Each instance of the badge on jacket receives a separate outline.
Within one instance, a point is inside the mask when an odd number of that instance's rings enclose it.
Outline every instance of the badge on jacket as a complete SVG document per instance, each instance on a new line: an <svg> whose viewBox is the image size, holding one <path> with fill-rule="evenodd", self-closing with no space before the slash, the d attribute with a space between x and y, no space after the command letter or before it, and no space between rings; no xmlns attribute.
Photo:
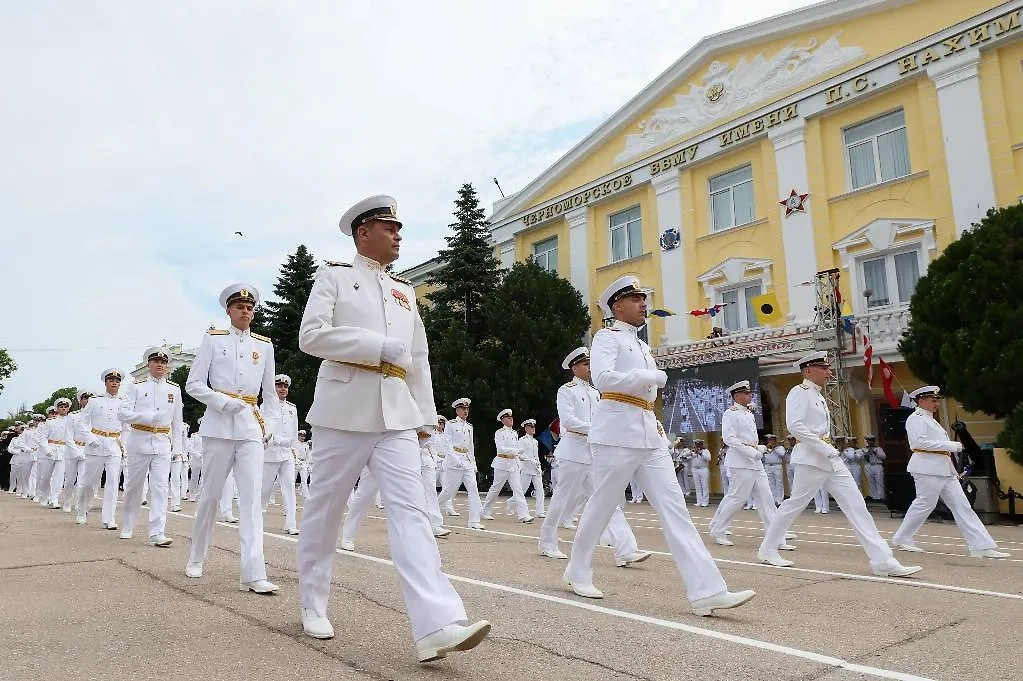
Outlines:
<svg viewBox="0 0 1023 681"><path fill-rule="evenodd" d="M405 294L401 292L396 289L392 289L392 295L398 304L407 310L411 310L410 304L408 299Z"/></svg>
<svg viewBox="0 0 1023 681"><path fill-rule="evenodd" d="M252 354L252 359L254 364L257 364L260 357L260 353L256 351L255 350Z"/></svg>
<svg viewBox="0 0 1023 681"><path fill-rule="evenodd" d="M174 403L174 397L173 393L168 393L167 400L170 403Z"/></svg>

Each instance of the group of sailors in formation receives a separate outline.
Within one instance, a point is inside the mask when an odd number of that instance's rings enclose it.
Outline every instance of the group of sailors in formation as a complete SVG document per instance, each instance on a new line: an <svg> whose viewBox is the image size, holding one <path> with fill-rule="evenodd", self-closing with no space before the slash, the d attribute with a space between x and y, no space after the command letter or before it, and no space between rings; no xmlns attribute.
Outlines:
<svg viewBox="0 0 1023 681"><path fill-rule="evenodd" d="M492 629L486 619L470 623L462 601L443 572L436 539L450 534L442 516L459 516L451 501L461 486L467 491L469 528L483 530L506 483L512 490L507 509L525 524L542 518L537 549L545 558L567 561L562 580L579 597L602 598L591 562L598 545L611 546L618 568L643 563L652 553L640 550L623 510L626 488L640 489L651 502L695 615L741 606L755 596L754 590L730 590L688 512L676 457L652 406L667 377L637 334L647 320L647 298L636 277L622 277L605 290L597 302L614 324L595 333L591 346L572 349L561 366L572 375L556 395L562 437L555 451L554 490L546 509L534 420L525 419L519 436L510 408L497 414L493 484L482 501L478 488L470 398L454 400L455 419L436 415L425 333L411 284L385 269L398 257L401 225L393 197L373 196L351 207L340 220L341 231L354 239L357 253L353 263L328 262L318 270L299 330L300 349L323 360L307 420L312 426L312 452L294 406L286 401L291 379L276 373L271 341L248 330L260 295L253 285L229 285L219 297L231 325L205 333L184 389L207 407L197 434L186 435L180 387L166 379L168 352L156 346L143 353L150 375L121 387L123 375L113 368L102 372L103 394L79 393L79 410L72 413L70 399L56 400L50 420L38 415L12 435L12 492L70 512L84 525L102 475L106 476L102 522L112 530L122 457L126 480L120 538L131 540L148 486L148 539L157 548L172 543L165 531L168 510L180 510L179 494L198 499L185 575L201 579L215 519L237 493L241 588L268 595L279 590L267 577L263 548L263 512L278 485L284 505L284 532L297 535L298 592L303 630L315 639L335 636L327 612L336 549L354 550L355 534L374 500L385 509L390 551L408 612L418 660L423 663L476 647ZM830 413L821 391L830 375L826 352L816 352L794 363L805 379L787 394L786 423L792 445L789 453L771 436L759 445L748 380L728 388L734 402L721 418L727 490L710 524L711 539L730 546L728 527L739 510L753 501L765 525L758 560L776 566L792 566L778 551L793 551L791 524L821 490L835 498L852 526L876 576L906 577L922 568L899 564L892 550L920 551L912 539L940 497L953 513L974 557L1005 558L970 507L949 456L962 449L933 418L941 395L932 385L913 392L918 407L906 422L918 495L891 542L883 540L866 508L855 463L879 464L885 454L869 443L863 455L830 439ZM699 506L708 506L710 453L699 439L687 456ZM296 518L295 473L306 494L300 528ZM560 550L559 529L576 527L570 554ZM789 497L784 500L779 476L784 462L789 468ZM532 486L536 503L531 513L524 494Z"/></svg>

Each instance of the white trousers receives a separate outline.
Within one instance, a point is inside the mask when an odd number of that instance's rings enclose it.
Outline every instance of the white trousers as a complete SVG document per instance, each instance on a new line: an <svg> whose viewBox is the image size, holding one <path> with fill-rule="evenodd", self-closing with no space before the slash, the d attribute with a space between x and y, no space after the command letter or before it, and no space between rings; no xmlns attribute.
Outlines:
<svg viewBox="0 0 1023 681"><path fill-rule="evenodd" d="M634 478L629 481L629 487L631 491L631 501L634 503L638 503L642 501L644 496L644 490L638 481Z"/></svg>
<svg viewBox="0 0 1023 681"><path fill-rule="evenodd" d="M349 496L346 503L347 511L342 528L341 537L342 541L354 541L357 534L369 511L370 506L374 504L376 496L380 493L378 485L371 471L364 469L360 474L357 487Z"/></svg>
<svg viewBox="0 0 1023 681"><path fill-rule="evenodd" d="M28 471L28 493L30 497L35 498L38 494L38 472L39 458L32 461Z"/></svg>
<svg viewBox="0 0 1023 681"><path fill-rule="evenodd" d="M524 496L532 483L533 489L533 493L535 500L535 514L538 516L545 513L545 498L543 482L541 474L522 471L520 474L520 483Z"/></svg>
<svg viewBox="0 0 1023 681"><path fill-rule="evenodd" d="M580 498L586 501L593 493L592 465L570 461L562 461L559 469L560 482L551 499L549 511L541 527L539 542L539 549L553 551L558 549L558 530L562 522L572 521L572 513ZM613 546L616 558L621 558L638 551L637 540L621 508L625 502L624 487L619 496L619 500L602 532L601 540L605 540Z"/></svg>
<svg viewBox="0 0 1023 681"><path fill-rule="evenodd" d="M838 471L827 471L808 465L799 465L796 470L793 494L778 508L774 519L767 529L760 549L771 554L784 540L784 536L794 520L806 507L811 497L822 488L834 498L845 515L874 568L885 567L894 561L891 549L878 532L873 519L868 511L860 489L844 466Z"/></svg>
<svg viewBox="0 0 1023 681"><path fill-rule="evenodd" d="M681 474L680 485L685 495L688 495L691 491L692 486L690 482L691 480L691 462L686 462L679 471Z"/></svg>
<svg viewBox="0 0 1023 681"><path fill-rule="evenodd" d="M101 476L111 459L115 458L120 462L120 456L92 456L87 453L84 460L80 463L77 481L75 487L74 504L78 509L78 513L87 513L91 508L93 500L99 487ZM102 522L114 522L105 519Z"/></svg>
<svg viewBox="0 0 1023 681"><path fill-rule="evenodd" d="M218 503L218 513L221 520L227 520L233 517L234 499L238 492L238 487L232 470L228 472L228 476L224 483Z"/></svg>
<svg viewBox="0 0 1023 681"><path fill-rule="evenodd" d="M436 485L437 473L435 467L421 467L421 478L427 505L426 508L434 532L443 528L443 517L440 510L438 493Z"/></svg>
<svg viewBox="0 0 1023 681"><path fill-rule="evenodd" d="M602 531L617 508L629 480L635 478L643 488L654 510L660 518L662 530L687 592L690 602L723 592L727 587L714 560L692 522L667 449L645 449L592 445L593 461L591 472L594 483L594 492L585 508L577 530L566 574L569 579L584 584L592 583L592 558Z"/></svg>
<svg viewBox="0 0 1023 681"><path fill-rule="evenodd" d="M169 496L168 504L172 509L181 506L182 496L181 473L183 465L180 459L170 461Z"/></svg>
<svg viewBox="0 0 1023 681"><path fill-rule="evenodd" d="M776 505L781 503L784 499L784 472L782 464L767 464L765 469L773 499Z"/></svg>
<svg viewBox="0 0 1023 681"><path fill-rule="evenodd" d="M468 499L469 511L468 525L480 523L482 514L482 506L477 486L475 471L459 469L442 470L442 490L439 497L439 506L446 508L452 500L461 485L465 487Z"/></svg>
<svg viewBox="0 0 1023 681"><path fill-rule="evenodd" d="M755 502L756 509L766 529L774 519L775 508L767 474L764 470L757 470L733 468L729 471L731 483L729 491L722 500L710 522L709 530L711 535L723 536L737 513L751 496Z"/></svg>
<svg viewBox="0 0 1023 681"><path fill-rule="evenodd" d="M190 477L188 487L188 497L193 500L197 500L199 493L201 476L203 459L200 457L192 456L189 461Z"/></svg>
<svg viewBox="0 0 1023 681"><path fill-rule="evenodd" d="M786 471L786 475L788 487L788 494L791 495L791 492L794 488L794 474L795 468L794 464L788 463L785 465Z"/></svg>
<svg viewBox="0 0 1023 681"><path fill-rule="evenodd" d="M421 459L417 436L412 430L377 433L360 433L313 426L313 439L317 474L311 481L309 498L305 502L297 551L301 606L321 616L326 616L338 535L346 500L364 466L368 466L379 486L385 507L390 555L399 577L405 604L411 621L413 637L417 640L450 624L467 619L462 600L441 571L440 556L426 512L421 473Z"/></svg>
<svg viewBox="0 0 1023 681"><path fill-rule="evenodd" d="M727 495L729 488L729 472L727 467L723 465L719 465L719 477L723 495Z"/></svg>
<svg viewBox="0 0 1023 681"><path fill-rule="evenodd" d="M862 478L863 466L859 461L854 463L847 463L845 464L856 486L861 489L862 494L862 483L861 485Z"/></svg>
<svg viewBox="0 0 1023 681"><path fill-rule="evenodd" d="M513 503L513 510L520 521L528 516L528 506L522 491L520 471L516 470L511 471L495 469L493 481L483 504L483 515L491 515L494 503L506 483L511 487Z"/></svg>
<svg viewBox="0 0 1023 681"><path fill-rule="evenodd" d="M867 476L868 478L869 496L874 500L885 500L884 467L882 464L871 464L866 467Z"/></svg>
<svg viewBox="0 0 1023 681"><path fill-rule="evenodd" d="M103 523L111 525L116 523L117 502L119 497L121 474L125 459L120 454L108 457L104 469L104 492L101 517Z"/></svg>
<svg viewBox="0 0 1023 681"><path fill-rule="evenodd" d="M138 517L144 493L143 487L148 474L152 492L148 512L148 537L156 536L165 534L170 466L170 455L143 454L128 451L125 460L125 489L121 528L123 532L131 532Z"/></svg>
<svg viewBox="0 0 1023 681"><path fill-rule="evenodd" d="M710 473L709 468L703 467L694 467L692 470L696 496L696 506L705 507L709 506L710 490Z"/></svg>
<svg viewBox="0 0 1023 681"><path fill-rule="evenodd" d="M58 500L62 507L68 510L75 506L75 486L83 460L73 456L68 456L64 463L64 472L62 488Z"/></svg>
<svg viewBox="0 0 1023 681"><path fill-rule="evenodd" d="M263 522L259 497L261 489L264 450L263 443L257 440L230 440L203 436L203 473L196 513L189 563L201 563L205 560L212 538L215 516L229 473L233 473L238 486L239 502L240 583L267 579L263 548Z"/></svg>
<svg viewBox="0 0 1023 681"><path fill-rule="evenodd" d="M960 482L955 477L917 474L913 474L916 490L916 497L906 512L904 519L893 536L895 542L903 544L913 544L916 533L933 511L939 498L945 503L971 551L978 551L997 548L996 543L988 532L971 506Z"/></svg>
<svg viewBox="0 0 1023 681"><path fill-rule="evenodd" d="M297 505L295 486L295 470L294 461L289 458L285 461L275 462L264 462L262 475L261 508L268 504L275 484L275 480L279 481L284 508L284 530L297 529L296 513Z"/></svg>
<svg viewBox="0 0 1023 681"><path fill-rule="evenodd" d="M830 512L830 498L827 489L821 486L813 495L814 504L817 512L827 513ZM792 496L792 492L790 492L790 497ZM793 489L795 488L793 483Z"/></svg>
<svg viewBox="0 0 1023 681"><path fill-rule="evenodd" d="M46 505L54 501L59 489L53 489L53 477L56 461L48 458L40 458L36 464L36 492L35 496L39 498L41 504Z"/></svg>

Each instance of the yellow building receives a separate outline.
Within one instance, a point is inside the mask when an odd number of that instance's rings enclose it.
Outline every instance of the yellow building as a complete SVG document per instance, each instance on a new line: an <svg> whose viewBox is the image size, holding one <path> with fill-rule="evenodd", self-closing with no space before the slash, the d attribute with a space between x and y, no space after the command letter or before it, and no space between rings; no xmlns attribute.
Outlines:
<svg viewBox="0 0 1023 681"><path fill-rule="evenodd" d="M647 337L662 368L757 357L770 427L784 430L784 395L799 379L790 362L814 346L816 272L838 269L841 295L850 306L858 327L869 332L876 356L895 366L898 395L922 385L905 367L896 347L908 320L908 303L917 281L940 251L991 209L1023 198L1023 33L1020 1L997 4L982 0L833 0L704 38L616 113L520 191L496 203L491 221L496 253L504 267L531 256L571 281L590 303L595 330L602 324L595 298L616 277L635 273L651 291L653 307L675 311L675 316L651 319ZM880 379L867 389L860 347L848 346L845 363L849 368L853 433L886 431ZM784 319L770 327L759 325L750 299L768 291L776 294ZM981 443L992 441L999 424L948 403L948 417L965 419ZM713 321L730 335L710 340L711 319L688 315L688 311L728 303Z"/></svg>

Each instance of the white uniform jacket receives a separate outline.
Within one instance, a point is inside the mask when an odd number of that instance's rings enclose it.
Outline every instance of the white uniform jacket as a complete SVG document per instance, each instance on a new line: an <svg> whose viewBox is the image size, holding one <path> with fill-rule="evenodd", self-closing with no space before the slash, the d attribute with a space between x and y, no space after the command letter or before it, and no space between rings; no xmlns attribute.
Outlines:
<svg viewBox="0 0 1023 681"><path fill-rule="evenodd" d="M887 456L881 447L876 446L874 447L866 447L860 450L860 456L864 463L869 466L882 466Z"/></svg>
<svg viewBox="0 0 1023 681"><path fill-rule="evenodd" d="M451 445L451 453L445 457L445 465L448 470L457 469L475 471L477 468L474 450L473 425L459 418L448 421L445 431L448 435ZM450 464L447 456L451 457Z"/></svg>
<svg viewBox="0 0 1023 681"><path fill-rule="evenodd" d="M75 439L86 443L85 453L91 456L121 456L124 452L121 436L123 425L118 416L121 402L120 394L112 395L105 393L90 399L78 420Z"/></svg>
<svg viewBox="0 0 1023 681"><path fill-rule="evenodd" d="M862 454L859 450L852 447L845 447L840 453L844 463L848 466L861 463Z"/></svg>
<svg viewBox="0 0 1023 681"><path fill-rule="evenodd" d="M76 460L84 460L84 451L85 441L80 439L80 428L79 424L83 417L84 413L84 408L71 413L68 415L69 429L68 435L69 439L68 447L69 445L68 453L73 455Z"/></svg>
<svg viewBox="0 0 1023 681"><path fill-rule="evenodd" d="M127 425L124 432L124 441L126 452L170 457L180 453L183 435L182 402L179 385L164 379L156 379L150 376L145 379L139 379L122 390L118 413L118 418Z"/></svg>
<svg viewBox="0 0 1023 681"><path fill-rule="evenodd" d="M294 455L294 449L298 442L298 416L297 407L291 403L286 401L281 403L280 408L277 412L263 412L264 420L268 435L272 433L270 439L265 448L264 462L281 462L293 459Z"/></svg>
<svg viewBox="0 0 1023 681"><path fill-rule="evenodd" d="M309 466L310 446L310 442L298 442L295 447L296 465L299 471L307 471Z"/></svg>
<svg viewBox="0 0 1023 681"><path fill-rule="evenodd" d="M240 441L263 440L270 434L260 422L262 415L279 411L279 401L274 386L275 366L273 346L268 338L229 326L228 330L211 329L203 336L197 356L191 366L185 388L190 395L207 406L199 430L201 436ZM262 392L262 413L257 410L255 401Z"/></svg>
<svg viewBox="0 0 1023 681"><path fill-rule="evenodd" d="M912 453L907 469L909 473L950 477L959 475L956 471L950 454L961 452L963 447L962 443L951 440L944 429L931 413L918 407L906 420L906 431Z"/></svg>
<svg viewBox="0 0 1023 681"><path fill-rule="evenodd" d="M637 328L616 319L612 328L599 330L594 336L590 353L593 384L603 395L594 410L588 441L595 444L645 449L656 449L665 445L666 437L652 409L606 398L605 393L617 393L652 404L656 399L658 388L663 387L667 378L665 373L657 368L648 345L637 337Z"/></svg>
<svg viewBox="0 0 1023 681"><path fill-rule="evenodd" d="M700 450L695 450L692 460L692 466L694 469L703 468L709 468L711 457L711 452L705 448Z"/></svg>
<svg viewBox="0 0 1023 681"><path fill-rule="evenodd" d="M765 465L782 465L785 459L785 449L780 445L768 450L764 457L764 461Z"/></svg>
<svg viewBox="0 0 1023 681"><path fill-rule="evenodd" d="M802 383L792 388L786 397L786 429L798 440L791 453L791 463L811 466L824 470L837 472L845 469L838 452L832 445L830 438L831 422L828 408L819 386L805 379Z"/></svg>
<svg viewBox="0 0 1023 681"><path fill-rule="evenodd" d="M721 423L722 429L722 440L727 446L726 466L733 469L763 470L762 455L762 449L758 442L758 435L756 422L754 414L746 407L736 403L723 412Z"/></svg>
<svg viewBox="0 0 1023 681"><path fill-rule="evenodd" d="M575 379L559 387L556 400L560 427L561 438L555 450L555 459L587 464L592 464L592 456L588 439L594 412L599 399L600 393L588 383L580 379Z"/></svg>
<svg viewBox="0 0 1023 681"><path fill-rule="evenodd" d="M519 459L520 453L518 433L511 427L502 427L495 432L494 438L496 450L496 454L492 462L492 470L520 471Z"/></svg>
<svg viewBox="0 0 1023 681"><path fill-rule="evenodd" d="M65 461L65 452L69 451L69 444L73 449L74 437L70 416L58 416L48 420L41 426L46 429L46 442L45 447L46 457L55 461Z"/></svg>
<svg viewBox="0 0 1023 681"><path fill-rule="evenodd" d="M518 443L520 454L519 458L521 471L529 475L542 475L542 470L539 458L538 449L538 444L535 438L527 434L520 437Z"/></svg>
<svg viewBox="0 0 1023 681"><path fill-rule="evenodd" d="M202 442L202 437L198 432L194 432L187 438L186 443L187 450L190 461L201 462L203 453Z"/></svg>
<svg viewBox="0 0 1023 681"><path fill-rule="evenodd" d="M437 422L425 330L411 283L393 277L373 260L357 255L352 265L329 263L318 270L301 322L299 344L302 351L324 360L318 372L314 401L306 420L313 425L355 432L376 432L410 430ZM406 372L405 378L380 373L382 347L385 337L394 337L404 342L408 352L396 361L398 367Z"/></svg>

